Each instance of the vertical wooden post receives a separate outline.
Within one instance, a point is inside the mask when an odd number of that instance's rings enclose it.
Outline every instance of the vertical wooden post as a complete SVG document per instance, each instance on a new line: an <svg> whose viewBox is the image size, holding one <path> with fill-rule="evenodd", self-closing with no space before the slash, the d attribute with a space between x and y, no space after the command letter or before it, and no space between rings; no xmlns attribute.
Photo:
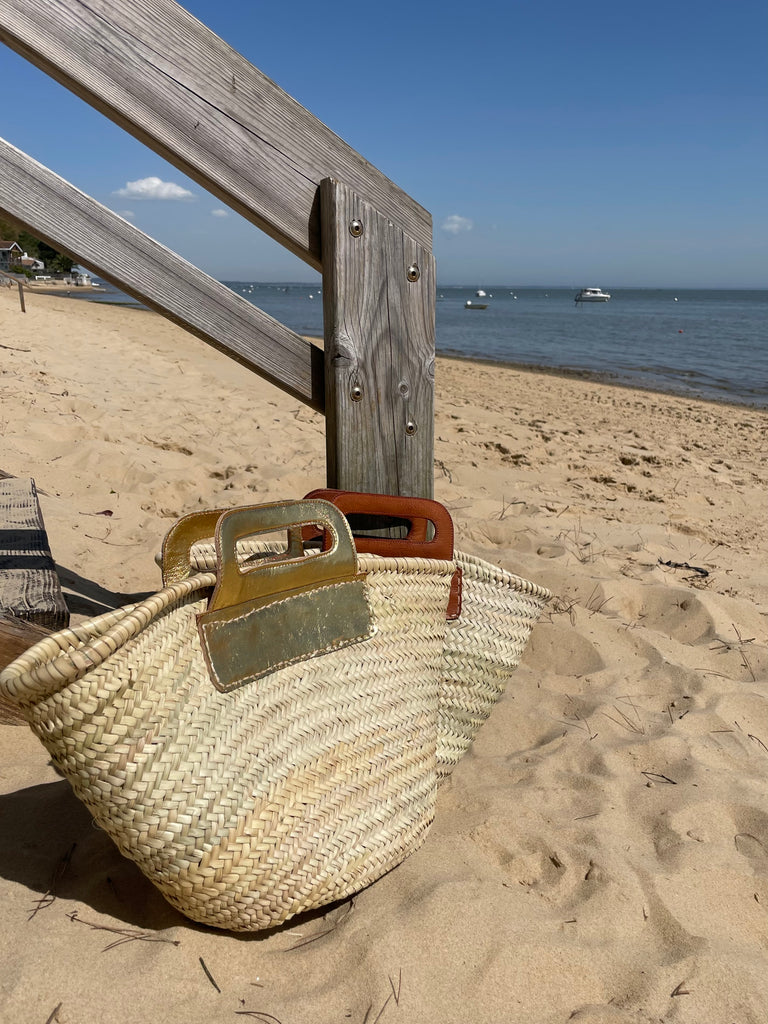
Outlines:
<svg viewBox="0 0 768 1024"><path fill-rule="evenodd" d="M326 383L326 434L328 486L381 493L431 497L433 493L435 313L435 270L433 254L359 197L352 189L331 178L320 183Z"/></svg>

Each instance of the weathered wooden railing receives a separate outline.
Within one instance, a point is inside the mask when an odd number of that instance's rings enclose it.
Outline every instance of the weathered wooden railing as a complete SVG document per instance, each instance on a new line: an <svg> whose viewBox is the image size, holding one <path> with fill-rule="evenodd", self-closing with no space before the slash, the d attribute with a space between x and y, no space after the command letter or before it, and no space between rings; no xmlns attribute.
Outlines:
<svg viewBox="0 0 768 1024"><path fill-rule="evenodd" d="M26 312L23 284L21 280L16 276L4 273L5 272L0 271L0 282L7 283L8 287L12 287L14 283L17 285L21 312Z"/></svg>
<svg viewBox="0 0 768 1024"><path fill-rule="evenodd" d="M327 480L331 487L431 496L433 483L433 403L435 279L430 215L312 115L173 0L0 0L0 39L142 141L214 195L323 274L324 353L9 144L0 140L0 210L55 247L65 251L106 279L326 415Z"/></svg>

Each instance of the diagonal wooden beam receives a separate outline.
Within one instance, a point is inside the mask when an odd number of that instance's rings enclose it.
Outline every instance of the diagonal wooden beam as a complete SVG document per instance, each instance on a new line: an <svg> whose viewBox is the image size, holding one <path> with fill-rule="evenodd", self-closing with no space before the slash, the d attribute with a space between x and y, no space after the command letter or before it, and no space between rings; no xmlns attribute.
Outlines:
<svg viewBox="0 0 768 1024"><path fill-rule="evenodd" d="M83 193L68 182L0 138L0 211L57 249L62 249L116 286L314 408L324 409L324 352Z"/></svg>
<svg viewBox="0 0 768 1024"><path fill-rule="evenodd" d="M95 107L316 269L322 269L318 192L320 181L329 176L343 181L420 245L431 250L432 238L431 216L424 209L249 62L173 0L0 0L0 40Z"/></svg>

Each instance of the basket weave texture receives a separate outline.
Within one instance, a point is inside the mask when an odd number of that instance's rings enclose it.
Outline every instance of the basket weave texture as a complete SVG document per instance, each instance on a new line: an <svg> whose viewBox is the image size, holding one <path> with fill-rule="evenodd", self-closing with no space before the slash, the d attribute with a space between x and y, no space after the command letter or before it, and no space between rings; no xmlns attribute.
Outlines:
<svg viewBox="0 0 768 1024"><path fill-rule="evenodd" d="M437 766L438 784L446 780L466 752L506 689L509 678L521 660L532 631L551 595L549 590L475 556L457 551L453 557L462 574L461 615L456 619L448 621L443 643L437 721ZM210 542L193 545L190 558L197 571L213 571L216 563L215 548ZM245 541L238 546L237 557L243 561L281 550L280 545L256 541ZM359 555L375 564L376 555Z"/></svg>
<svg viewBox="0 0 768 1024"><path fill-rule="evenodd" d="M45 638L0 674L0 692L21 707L32 728L102 828L178 910L196 921L228 930L251 931L274 926L299 913L351 895L386 872L421 844L435 813L437 709L447 601L453 563L427 559L386 559L359 555L375 630L370 638L287 667L227 694L213 688L201 652L195 616L206 609L215 574L199 572L144 601Z"/></svg>
<svg viewBox="0 0 768 1024"><path fill-rule="evenodd" d="M459 618L448 622L444 641L438 717L437 769L440 782L448 777L461 759L506 689L510 675L518 665L526 647L532 630L551 594L547 589L474 556L456 552L456 563L462 573L462 606Z"/></svg>

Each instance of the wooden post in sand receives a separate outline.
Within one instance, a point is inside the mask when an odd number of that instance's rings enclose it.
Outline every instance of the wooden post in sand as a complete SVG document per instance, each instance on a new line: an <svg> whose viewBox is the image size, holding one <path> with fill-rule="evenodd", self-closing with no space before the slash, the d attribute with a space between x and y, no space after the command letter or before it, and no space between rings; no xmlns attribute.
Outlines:
<svg viewBox="0 0 768 1024"><path fill-rule="evenodd" d="M22 281L15 278L0 271L0 278L7 281L8 288L12 288L14 283L17 285L21 312L25 313L26 309L24 295L24 287Z"/></svg>
<svg viewBox="0 0 768 1024"><path fill-rule="evenodd" d="M14 184L0 198L0 209L53 246L63 249L95 272L309 404L327 411L327 481L330 486L395 494L433 495L433 388L435 288L431 216L423 208L265 76L173 0L115 0L95 6L85 0L0 0L0 40L80 96L323 274L325 330L325 398L318 394L317 351L260 311L248 313L239 297L223 298L220 285L5 143L0 145L0 177ZM22 172L28 186L18 187Z"/></svg>
<svg viewBox="0 0 768 1024"><path fill-rule="evenodd" d="M433 256L353 191L335 180L325 179L321 187L325 345L327 469L330 486L383 493L432 496L434 428L435 277Z"/></svg>

